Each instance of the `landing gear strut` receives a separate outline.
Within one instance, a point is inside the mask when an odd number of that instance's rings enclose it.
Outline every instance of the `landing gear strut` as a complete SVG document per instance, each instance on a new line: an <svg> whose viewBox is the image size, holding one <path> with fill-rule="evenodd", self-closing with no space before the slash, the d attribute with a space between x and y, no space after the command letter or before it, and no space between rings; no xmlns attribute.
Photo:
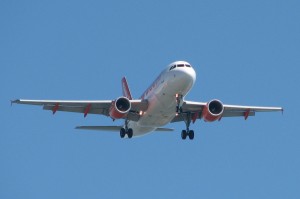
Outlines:
<svg viewBox="0 0 300 199"><path fill-rule="evenodd" d="M189 129L191 121L191 114L192 113L188 112L185 119L184 117L183 119L186 125L186 130L182 130L181 135L181 137L184 141L187 137L188 136L190 140L193 140L194 138L194 131Z"/></svg>
<svg viewBox="0 0 300 199"><path fill-rule="evenodd" d="M177 94L175 95L177 104L176 109L176 114L178 114L182 113L182 109L181 105L183 96L181 94Z"/></svg>
<svg viewBox="0 0 300 199"><path fill-rule="evenodd" d="M128 120L125 120L125 128L121 128L120 131L120 137L123 138L124 138L127 133L128 138L132 138L133 136L133 130L130 128L128 128Z"/></svg>

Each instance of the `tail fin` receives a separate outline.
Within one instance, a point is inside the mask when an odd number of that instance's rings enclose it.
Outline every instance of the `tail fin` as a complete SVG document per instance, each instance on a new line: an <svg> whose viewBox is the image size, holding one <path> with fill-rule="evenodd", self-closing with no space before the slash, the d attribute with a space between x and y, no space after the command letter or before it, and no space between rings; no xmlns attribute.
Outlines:
<svg viewBox="0 0 300 199"><path fill-rule="evenodd" d="M127 97L129 100L132 100L132 96L130 91L129 88L127 81L125 77L123 77L122 80L122 86L123 96Z"/></svg>

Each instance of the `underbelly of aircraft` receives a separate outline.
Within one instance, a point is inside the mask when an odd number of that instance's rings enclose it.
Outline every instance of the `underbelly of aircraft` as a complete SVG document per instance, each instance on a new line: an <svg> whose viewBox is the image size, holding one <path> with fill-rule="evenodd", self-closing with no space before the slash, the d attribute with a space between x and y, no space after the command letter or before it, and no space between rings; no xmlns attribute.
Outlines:
<svg viewBox="0 0 300 199"><path fill-rule="evenodd" d="M169 97L165 96L164 98L158 98L157 96L153 96L150 100L150 104L147 111L144 114L137 123L138 126L143 127L150 127L155 128L163 126L167 124L175 117L176 112L176 101L173 97Z"/></svg>

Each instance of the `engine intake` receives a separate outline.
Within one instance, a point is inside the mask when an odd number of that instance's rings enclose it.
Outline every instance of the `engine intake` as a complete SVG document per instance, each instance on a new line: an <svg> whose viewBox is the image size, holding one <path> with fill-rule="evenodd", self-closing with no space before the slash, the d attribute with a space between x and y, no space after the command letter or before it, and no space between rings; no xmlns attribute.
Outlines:
<svg viewBox="0 0 300 199"><path fill-rule="evenodd" d="M221 118L224 110L224 107L222 102L218 100L211 100L211 101L207 103L207 104L204 108L202 114L202 118L207 122L212 122L217 120Z"/></svg>
<svg viewBox="0 0 300 199"><path fill-rule="evenodd" d="M131 103L129 99L125 97L121 97L116 100L113 101L111 106L110 109L109 114L111 118L116 119L120 119L126 117L129 112L131 108Z"/></svg>

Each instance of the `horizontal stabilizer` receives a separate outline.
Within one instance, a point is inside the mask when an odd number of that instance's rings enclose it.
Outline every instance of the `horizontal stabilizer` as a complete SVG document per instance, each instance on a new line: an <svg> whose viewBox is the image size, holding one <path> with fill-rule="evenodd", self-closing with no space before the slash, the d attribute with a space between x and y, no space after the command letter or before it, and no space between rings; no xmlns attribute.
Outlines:
<svg viewBox="0 0 300 199"><path fill-rule="evenodd" d="M174 129L168 128L158 128L154 131L165 132L169 132L174 131Z"/></svg>
<svg viewBox="0 0 300 199"><path fill-rule="evenodd" d="M122 127L123 126L77 126L76 129L89 130L105 131L112 131L119 132Z"/></svg>
<svg viewBox="0 0 300 199"><path fill-rule="evenodd" d="M91 130L104 131L108 131L119 132L122 127L123 126L77 126L76 129L87 130ZM153 131L165 132L169 132L174 131L174 129L168 128L158 128L155 130Z"/></svg>

